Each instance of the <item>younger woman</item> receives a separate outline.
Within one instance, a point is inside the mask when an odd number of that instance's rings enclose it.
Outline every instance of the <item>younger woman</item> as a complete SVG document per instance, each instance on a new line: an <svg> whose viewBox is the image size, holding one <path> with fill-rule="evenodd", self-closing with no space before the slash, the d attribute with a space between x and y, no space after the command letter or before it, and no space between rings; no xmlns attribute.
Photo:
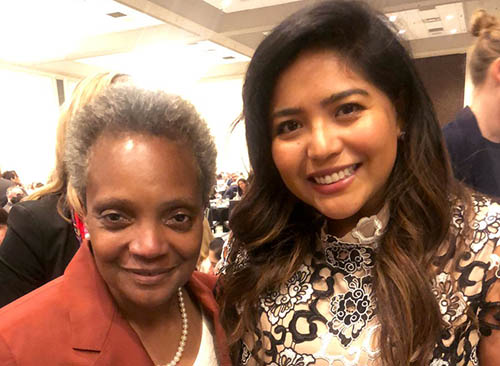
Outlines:
<svg viewBox="0 0 500 366"><path fill-rule="evenodd" d="M248 191L233 212L231 223L233 239L221 280L220 304L223 321L233 344L233 353L243 365L398 365L478 365L497 366L499 358L500 264L500 206L487 197L468 193L453 178L433 107L416 72L411 59L389 22L359 1L328 1L295 13L272 31L257 49L247 71L243 93L247 143L254 177Z"/></svg>

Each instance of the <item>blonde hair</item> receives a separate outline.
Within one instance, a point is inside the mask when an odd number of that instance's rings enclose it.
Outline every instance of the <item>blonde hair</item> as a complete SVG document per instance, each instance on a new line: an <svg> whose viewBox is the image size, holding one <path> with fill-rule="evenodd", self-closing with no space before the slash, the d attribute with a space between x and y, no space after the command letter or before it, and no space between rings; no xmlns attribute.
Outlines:
<svg viewBox="0 0 500 366"><path fill-rule="evenodd" d="M55 166L50 176L46 185L26 198L28 200L37 200L47 195L56 193L61 195L58 204L58 211L61 216L68 221L71 219L66 216L68 202L78 213L80 204L75 192L71 187L68 187L68 179L65 165L63 160L65 147L66 136L66 132L68 125L78 110L90 102L107 87L114 83L121 77L128 77L128 75L110 72L100 73L88 77L80 81L75 88L70 99L62 107L58 122L56 133L56 153Z"/></svg>
<svg viewBox="0 0 500 366"><path fill-rule="evenodd" d="M473 14L471 18L471 27L470 31L473 36L478 38L473 48L471 56L470 65L471 75L473 83L476 86L481 85L485 80L489 66L498 58L500 57L500 22L495 16L488 13L483 9L478 9Z"/></svg>

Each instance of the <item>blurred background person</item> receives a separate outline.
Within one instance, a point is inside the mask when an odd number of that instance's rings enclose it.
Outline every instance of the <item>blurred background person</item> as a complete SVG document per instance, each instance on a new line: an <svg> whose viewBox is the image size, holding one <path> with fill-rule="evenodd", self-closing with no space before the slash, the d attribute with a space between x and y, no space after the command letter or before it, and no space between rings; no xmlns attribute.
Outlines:
<svg viewBox="0 0 500 366"><path fill-rule="evenodd" d="M238 190L237 189L238 197L241 198L246 192L248 187L248 183L247 179L243 178L239 178L237 182Z"/></svg>
<svg viewBox="0 0 500 366"><path fill-rule="evenodd" d="M221 258L222 250L225 242L222 237L215 237L209 244L209 249L207 258L203 261L200 267L200 271L206 273L210 274L215 275L217 266Z"/></svg>
<svg viewBox="0 0 500 366"><path fill-rule="evenodd" d="M0 350L0 364L30 365L37 364L121 365L220 366L230 365L224 332L218 321L218 308L212 293L216 278L194 271L199 254L203 228L203 214L211 187L215 182L216 150L210 132L192 105L176 96L139 89L131 86L119 86L110 89L81 112L68 128L65 158L70 186L74 188L79 205L71 207L77 211L88 229L89 241L85 240L63 276L0 310L0 332L2 339Z"/></svg>
<svg viewBox="0 0 500 366"><path fill-rule="evenodd" d="M471 21L471 32L477 39L472 49L469 66L471 78L474 86L473 99L471 106L464 109L458 114L456 120L446 125L443 130L454 172L457 178L479 192L496 196L500 196L500 24L499 19L483 10L478 10L473 15Z"/></svg>
<svg viewBox="0 0 500 366"><path fill-rule="evenodd" d="M6 205L8 201L6 196L7 190L9 187L15 185L15 183L10 180L4 178L0 176L0 208Z"/></svg>
<svg viewBox="0 0 500 366"><path fill-rule="evenodd" d="M63 274L65 268L80 246L80 241L83 236L81 225L77 217L73 215L68 205L68 196L74 196L75 192L68 188L66 167L63 159L66 137L66 131L75 113L113 83L128 79L126 75L115 73L100 73L82 80L76 87L71 98L61 111L57 127L55 167L46 185L33 193L27 200L16 205L11 211L9 217L9 225L4 242L0 250L0 307L33 290L51 280Z"/></svg>
<svg viewBox="0 0 500 366"><path fill-rule="evenodd" d="M3 207L5 211L10 212L13 206L27 196L27 195L22 186L18 185L13 185L7 189L6 195L7 199L7 204Z"/></svg>
<svg viewBox="0 0 500 366"><path fill-rule="evenodd" d="M9 180L18 185L22 185L18 175L15 170L9 170L11 171L6 171L2 174L2 178L5 179Z"/></svg>

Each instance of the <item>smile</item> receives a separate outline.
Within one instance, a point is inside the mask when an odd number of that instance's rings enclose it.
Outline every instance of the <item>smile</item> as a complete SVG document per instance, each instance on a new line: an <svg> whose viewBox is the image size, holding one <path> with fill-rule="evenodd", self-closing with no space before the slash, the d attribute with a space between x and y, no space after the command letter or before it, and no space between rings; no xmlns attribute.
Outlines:
<svg viewBox="0 0 500 366"><path fill-rule="evenodd" d="M357 165L353 165L346 168L328 175L313 177L312 178L313 181L318 184L323 185L327 185L335 183L341 180L349 177L353 175L357 167Z"/></svg>
<svg viewBox="0 0 500 366"><path fill-rule="evenodd" d="M148 269L130 268L126 268L125 270L134 274L142 276L151 276L151 277L160 275L171 271L171 268L166 268Z"/></svg>
<svg viewBox="0 0 500 366"><path fill-rule="evenodd" d="M144 286L149 287L156 286L160 286L164 284L166 280L168 280L174 271L175 266L174 268L157 268L153 269L131 268L125 268L124 270L128 273L130 278L139 286L143 287Z"/></svg>

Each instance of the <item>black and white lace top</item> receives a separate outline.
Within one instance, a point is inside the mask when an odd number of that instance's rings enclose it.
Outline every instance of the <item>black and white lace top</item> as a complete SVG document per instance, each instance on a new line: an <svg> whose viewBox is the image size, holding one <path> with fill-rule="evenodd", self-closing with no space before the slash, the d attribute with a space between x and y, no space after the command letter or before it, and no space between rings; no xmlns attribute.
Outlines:
<svg viewBox="0 0 500 366"><path fill-rule="evenodd" d="M304 259L303 264L284 285L266 294L260 300L260 323L258 327L261 335L247 334L244 340L241 365L251 365L255 363L250 351L257 340L263 344L259 354L267 365L278 366L307 365L328 366L380 365L380 353L378 347L378 332L380 325L377 319L376 303L372 289L372 274L377 248L385 227L388 214L385 208L376 216L361 219L355 229L340 239L322 232L318 236L318 250ZM488 313L500 314L500 302L492 302L489 290L495 282L500 286L500 205L486 198L476 197L474 201L475 219L469 223L474 232L467 258L459 262L459 273L441 272L433 280L433 290L446 326L435 348L430 366L478 365L477 348L482 333L488 333L489 328L498 326L483 321ZM453 232L460 233L465 224L463 208L457 207L454 213ZM466 313L469 309L474 312L480 321L481 332ZM454 289L449 281L452 276L457 280L458 288Z"/></svg>

